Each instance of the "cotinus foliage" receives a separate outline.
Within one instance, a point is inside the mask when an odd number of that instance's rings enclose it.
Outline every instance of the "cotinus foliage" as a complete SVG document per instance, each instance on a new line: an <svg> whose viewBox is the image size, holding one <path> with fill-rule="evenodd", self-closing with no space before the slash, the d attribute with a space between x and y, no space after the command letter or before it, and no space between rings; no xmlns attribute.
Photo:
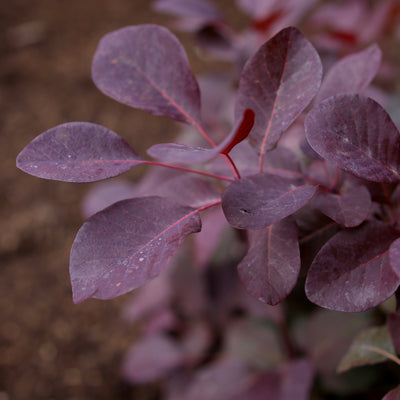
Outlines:
<svg viewBox="0 0 400 400"><path fill-rule="evenodd" d="M193 143L162 143L148 149L149 160L140 156L120 137L109 129L92 123L76 122L59 125L39 135L18 155L17 164L23 171L42 178L73 182L93 182L118 175L140 164L147 164L181 171L178 176L154 187L153 193L142 194L120 201L90 217L78 232L71 251L70 270L74 301L78 303L90 298L109 299L140 287L161 273L188 235L201 231L201 211L221 206L226 219L233 228L247 231L248 251L238 265L238 274L247 292L263 302L274 305L285 299L296 285L301 267L307 272L305 290L309 299L317 305L334 310L352 312L363 311L379 305L395 293L400 283L399 238L400 133L384 109L376 102L363 94L379 69L381 53L376 45L340 60L323 76L320 58L312 44L294 26L283 29L259 48L243 67L238 84L231 130L221 137L212 132L215 124L203 117L199 84L190 68L186 54L176 37L165 28L153 24L122 28L107 35L101 41L93 60L92 73L95 83L102 92L121 103L191 125L199 134L200 141Z"/></svg>

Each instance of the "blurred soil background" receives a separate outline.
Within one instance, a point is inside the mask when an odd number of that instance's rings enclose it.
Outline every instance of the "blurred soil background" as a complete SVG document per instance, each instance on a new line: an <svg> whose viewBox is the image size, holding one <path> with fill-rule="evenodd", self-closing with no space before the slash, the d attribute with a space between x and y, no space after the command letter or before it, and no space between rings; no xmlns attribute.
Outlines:
<svg viewBox="0 0 400 400"><path fill-rule="evenodd" d="M144 0L73 0L65 1L43 0L2 0L0 4L0 291L0 400L49 399L76 400L129 399L142 400L154 398L152 388L132 388L121 380L119 368L122 355L135 338L135 327L127 324L120 318L120 309L127 296L111 301L91 300L79 305L72 304L68 267L69 252L75 234L83 221L80 212L80 202L91 185L62 183L34 178L16 169L15 160L18 153L38 134L58 124L69 121L89 121L102 124L119 133L141 154L159 138L170 139L177 127L165 118L155 117L116 103L99 92L91 81L90 72L91 60L99 39L108 32L124 26L142 23L168 24L168 17L151 12L151 2ZM201 72L204 67L192 54L188 54L195 72ZM126 175L134 179L144 170L134 170Z"/></svg>

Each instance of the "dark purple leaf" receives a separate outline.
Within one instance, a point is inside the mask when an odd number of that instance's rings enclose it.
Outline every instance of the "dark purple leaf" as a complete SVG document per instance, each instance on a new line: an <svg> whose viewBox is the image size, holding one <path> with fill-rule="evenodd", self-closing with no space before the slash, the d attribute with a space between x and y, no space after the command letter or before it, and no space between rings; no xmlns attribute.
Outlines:
<svg viewBox="0 0 400 400"><path fill-rule="evenodd" d="M383 351L389 355L395 355L393 345L388 331L384 325L380 327L370 327L364 330L357 335L352 344L338 366L338 372L344 372L352 368L359 366L370 365L389 360L386 356L380 353L379 351Z"/></svg>
<svg viewBox="0 0 400 400"><path fill-rule="evenodd" d="M400 354L400 316L398 312L396 313L390 313L387 317L386 325L391 337L391 339L397 354Z"/></svg>
<svg viewBox="0 0 400 400"><path fill-rule="evenodd" d="M187 164L202 163L210 160L220 154L228 154L233 148L235 146L247 138L253 126L255 115L251 109L246 109L243 114L242 118L238 121L236 123L230 134L216 147L209 149L197 147L193 147L186 145L173 143L157 144L150 147L147 151L149 155L159 160L166 162L177 162Z"/></svg>
<svg viewBox="0 0 400 400"><path fill-rule="evenodd" d="M291 27L283 30L263 45L253 57L246 64L241 75L235 113L238 117L242 115L244 110L249 108L255 111L256 117L254 126L249 138L251 142L261 154L274 148L281 135L299 115L310 102L319 89L322 72L322 66L318 55L311 43L295 28Z"/></svg>
<svg viewBox="0 0 400 400"><path fill-rule="evenodd" d="M247 254L238 267L239 276L248 293L259 300L271 305L277 304L287 297L294 287L296 283L300 269L300 252L297 238L298 232L296 223L290 218L286 218L267 227L260 230L253 230L249 231L249 249Z"/></svg>
<svg viewBox="0 0 400 400"><path fill-rule="evenodd" d="M312 205L339 224L348 227L355 227L361 224L369 215L371 208L371 197L367 188L363 186L358 186L343 195L338 195L326 192L321 190L312 200Z"/></svg>
<svg viewBox="0 0 400 400"><path fill-rule="evenodd" d="M389 258L391 266L393 270L400 279L400 239L396 239L391 245L389 251Z"/></svg>
<svg viewBox="0 0 400 400"><path fill-rule="evenodd" d="M195 209L180 205L167 199L156 197L144 197L120 201L91 217L86 221L78 232L72 247L70 262L70 270L74 302L79 303L91 297L101 299L108 299L113 298L139 287L157 276L188 235L201 230L201 222Z"/></svg>
<svg viewBox="0 0 400 400"><path fill-rule="evenodd" d="M224 213L229 223L234 227L242 229L259 229L272 224L292 214L301 208L311 200L317 190L317 186L306 185L302 179L292 179L264 173L263 173L235 180L224 192L222 198L222 205Z"/></svg>
<svg viewBox="0 0 400 400"><path fill-rule="evenodd" d="M370 181L391 183L400 180L400 133L384 109L377 103L371 99L358 95L338 95L329 98L310 111L305 122L307 140L311 146L319 155L343 169L359 177Z"/></svg>
<svg viewBox="0 0 400 400"><path fill-rule="evenodd" d="M399 237L400 233L389 225L378 221L368 221L359 227L340 232L327 242L315 258L309 270L306 282L306 293L308 298L317 305L338 311L353 312L364 311L376 306L390 297L398 287L400 280L392 270L389 261L389 247L394 240Z"/></svg>
<svg viewBox="0 0 400 400"><path fill-rule="evenodd" d="M348 93L363 93L376 75L380 66L382 55L380 48L375 43L364 50L346 57L340 60L331 67L323 81L319 92L316 101L319 102L333 95Z"/></svg>
<svg viewBox="0 0 400 400"><path fill-rule="evenodd" d="M72 182L90 182L104 179L118 175L141 163L142 159L122 138L112 131L102 126L86 122L72 122L59 125L39 135L18 154L17 161L17 167L30 174L41 178Z"/></svg>
<svg viewBox="0 0 400 400"><path fill-rule="evenodd" d="M178 367L184 364L185 355L181 347L170 338L162 334L156 334L149 336L145 336L127 352L123 361L122 370L123 377L132 384L145 383L151 382L157 379L162 378Z"/></svg>
<svg viewBox="0 0 400 400"><path fill-rule="evenodd" d="M156 11L163 12L174 15L184 17L193 17L201 19L205 21L209 21L216 20L221 18L221 16L215 5L207 0L158 0L153 3L153 6Z"/></svg>
<svg viewBox="0 0 400 400"><path fill-rule="evenodd" d="M400 400L400 386L397 387L386 394L382 399L383 400Z"/></svg>
<svg viewBox="0 0 400 400"><path fill-rule="evenodd" d="M100 42L94 57L92 67L92 74L94 82L101 91L115 100L133 107L147 111L155 115L161 115L168 116L179 121L190 123L198 126L200 119L200 97L198 84L190 68L185 51L175 36L165 28L155 25L140 25L121 28L106 35Z"/></svg>

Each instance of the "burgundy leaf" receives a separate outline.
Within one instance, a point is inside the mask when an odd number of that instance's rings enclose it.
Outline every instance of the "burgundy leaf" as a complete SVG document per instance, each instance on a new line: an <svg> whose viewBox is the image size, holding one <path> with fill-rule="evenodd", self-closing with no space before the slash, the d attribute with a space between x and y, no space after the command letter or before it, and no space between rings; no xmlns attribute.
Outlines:
<svg viewBox="0 0 400 400"><path fill-rule="evenodd" d="M392 270L389 261L389 247L394 240L399 237L400 233L389 225L379 221L368 221L359 227L340 232L327 242L315 258L308 272L306 283L306 293L308 298L317 305L338 311L353 312L364 311L376 306L390 297L398 287L400 280Z"/></svg>
<svg viewBox="0 0 400 400"><path fill-rule="evenodd" d="M346 57L338 61L328 72L322 83L316 100L319 102L333 95L348 93L363 93L369 85L377 73L382 59L382 53L379 47L375 43L364 50Z"/></svg>
<svg viewBox="0 0 400 400"><path fill-rule="evenodd" d="M165 28L155 25L140 25L121 28L106 35L100 42L94 57L92 67L92 74L94 82L101 91L112 98L127 105L147 111L155 115L161 115L168 116L179 121L190 123L198 126L200 119L200 95L197 81L190 68L185 51L175 36Z"/></svg>
<svg viewBox="0 0 400 400"><path fill-rule="evenodd" d="M397 182L400 178L400 133L384 109L373 100L359 95L345 95L330 97L311 110L306 119L305 123L307 139L311 146L319 155L358 177L371 181L388 183Z"/></svg>
<svg viewBox="0 0 400 400"><path fill-rule="evenodd" d="M292 290L296 284L300 268L300 255L299 246L297 238L298 235L297 226L293 219L287 218L260 230L253 230L249 231L249 249L247 254L238 267L239 276L248 293L259 300L271 305L275 305L282 301Z"/></svg>
<svg viewBox="0 0 400 400"><path fill-rule="evenodd" d="M310 361L303 359L296 359L298 360L293 360L283 369L282 374L281 392L279 400L308 400L310 395L314 374L314 368Z"/></svg>
<svg viewBox="0 0 400 400"><path fill-rule="evenodd" d="M355 227L361 224L369 215L371 208L371 197L368 189L364 186L358 186L343 195L338 195L321 191L313 198L312 205L339 224L340 224L346 227Z"/></svg>
<svg viewBox="0 0 400 400"><path fill-rule="evenodd" d="M241 75L235 112L237 116L241 115L246 108L254 109L256 115L254 127L248 138L261 154L274 148L281 135L299 115L310 102L319 89L322 72L322 66L317 52L308 40L294 26L283 30L263 45L253 57L246 64Z"/></svg>
<svg viewBox="0 0 400 400"><path fill-rule="evenodd" d="M167 199L156 197L144 197L125 200L116 203L91 217L86 221L78 232L72 247L70 262L70 270L74 302L79 303L91 297L101 299L108 299L113 298L139 287L157 276L188 235L201 230L201 222L195 209L180 205Z"/></svg>
<svg viewBox="0 0 400 400"><path fill-rule="evenodd" d="M400 398L400 386L397 387L386 394L382 399L383 400L399 400Z"/></svg>
<svg viewBox="0 0 400 400"><path fill-rule="evenodd" d="M301 208L311 200L317 190L317 186L306 185L302 179L292 179L264 173L263 173L235 180L224 192L222 198L222 205L224 213L229 223L234 227L241 229L259 229L272 224L292 214Z"/></svg>
<svg viewBox="0 0 400 400"><path fill-rule="evenodd" d="M397 354L400 354L400 317L399 313L390 313L387 317L386 325L389 332L395 349Z"/></svg>
<svg viewBox="0 0 400 400"><path fill-rule="evenodd" d="M72 182L90 182L104 179L118 175L141 163L142 159L122 138L112 131L102 126L86 122L72 122L59 125L46 131L38 136L20 152L17 158L17 167L30 174L41 178Z"/></svg>
<svg viewBox="0 0 400 400"><path fill-rule="evenodd" d="M189 146L184 144L169 143L152 145L147 151L149 155L159 160L166 162L177 162L187 164L202 163L210 160L220 154L228 154L232 149L235 146L242 141L247 138L253 126L255 115L252 109L246 109L243 114L242 118L237 122L231 132L219 145L214 148L210 149Z"/></svg>
<svg viewBox="0 0 400 400"><path fill-rule="evenodd" d="M177 343L165 335L161 334L156 334L144 337L127 352L123 361L122 370L122 374L126 380L133 384L144 383L150 382L164 377L170 372L183 364L185 356L183 351Z"/></svg>

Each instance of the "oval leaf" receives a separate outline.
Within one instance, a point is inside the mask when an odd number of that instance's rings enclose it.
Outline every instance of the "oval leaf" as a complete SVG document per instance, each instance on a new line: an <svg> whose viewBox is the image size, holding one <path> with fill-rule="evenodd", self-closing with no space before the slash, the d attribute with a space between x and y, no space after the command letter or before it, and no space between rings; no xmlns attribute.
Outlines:
<svg viewBox="0 0 400 400"><path fill-rule="evenodd" d="M400 386L397 387L389 392L384 396L382 400L399 400L400 398Z"/></svg>
<svg viewBox="0 0 400 400"><path fill-rule="evenodd" d="M338 223L346 227L355 227L361 224L368 217L371 207L371 197L367 188L363 186L359 186L342 195L338 195L321 191L314 198L312 203L314 207Z"/></svg>
<svg viewBox="0 0 400 400"><path fill-rule="evenodd" d="M359 227L340 232L327 242L315 258L308 272L306 283L306 292L308 299L318 305L333 310L349 312L358 312L367 310L378 305L390 297L398 287L400 280L392 270L388 256L390 244L399 236L399 232L386 223L375 221L368 221Z"/></svg>
<svg viewBox="0 0 400 400"><path fill-rule="evenodd" d="M264 173L263 173L235 180L224 192L222 198L222 205L224 213L229 223L234 227L241 229L259 229L272 224L292 214L304 206L315 194L317 186L306 185L302 179L292 179Z"/></svg>
<svg viewBox="0 0 400 400"><path fill-rule="evenodd" d="M18 154L17 161L17 167L27 173L41 178L71 182L89 182L101 180L118 175L141 163L142 159L122 138L112 131L102 126L86 122L71 122L56 126L39 135Z"/></svg>
<svg viewBox="0 0 400 400"><path fill-rule="evenodd" d="M74 302L79 303L91 297L101 299L109 299L121 295L141 286L158 275L187 236L191 233L200 231L201 223L196 210L159 197L145 197L125 200L116 203L91 217L86 221L78 232L72 247L70 261L70 270Z"/></svg>
<svg viewBox="0 0 400 400"><path fill-rule="evenodd" d="M95 84L103 93L120 102L129 106L147 111L155 115L161 115L168 116L176 120L197 125L200 120L200 95L197 81L190 68L185 51L175 36L164 27L148 24L150 25L128 26L108 34L101 39L93 60L92 69L92 74Z"/></svg>
<svg viewBox="0 0 400 400"><path fill-rule="evenodd" d="M253 230L249 231L249 249L247 254L238 266L238 270L239 276L248 293L259 300L271 305L276 305L289 295L296 283L300 269L300 254L298 240L298 232L296 223L291 218L287 218L260 230Z"/></svg>
<svg viewBox="0 0 400 400"><path fill-rule="evenodd" d="M291 124L310 102L319 89L322 73L321 62L317 52L308 40L294 26L284 29L263 45L247 63L242 72L239 84L239 90L235 108L235 115L241 115L246 108L254 109L256 116L254 127L249 137L250 141L261 154L274 148L281 135Z"/></svg>
<svg viewBox="0 0 400 400"><path fill-rule="evenodd" d="M317 101L319 102L333 95L348 93L362 93L369 85L377 73L382 59L382 52L377 44L372 44L371 46L359 52L343 58L333 65L322 82L320 90L317 97Z"/></svg>
<svg viewBox="0 0 400 400"><path fill-rule="evenodd" d="M389 360L388 357L381 353L384 352L391 356L395 356L395 353L388 330L385 326L381 327L371 327L366 329L359 333L353 342L348 351L341 361L338 367L338 372L344 372L352 368L359 366L370 365Z"/></svg>
<svg viewBox="0 0 400 400"><path fill-rule="evenodd" d="M370 181L391 183L396 182L400 179L400 135L397 128L385 110L373 100L359 95L338 95L329 98L310 111L305 121L306 135L308 141L312 148L322 157L334 163L341 168L359 177Z"/></svg>

